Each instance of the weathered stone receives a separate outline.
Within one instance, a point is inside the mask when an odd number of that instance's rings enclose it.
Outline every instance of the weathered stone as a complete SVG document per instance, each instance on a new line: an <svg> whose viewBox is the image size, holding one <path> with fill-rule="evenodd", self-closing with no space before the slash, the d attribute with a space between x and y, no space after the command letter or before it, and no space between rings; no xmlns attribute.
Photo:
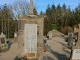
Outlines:
<svg viewBox="0 0 80 60"><path fill-rule="evenodd" d="M33 0L30 0L30 4L29 15L33 15L33 8L34 10L33 4Z"/></svg>
<svg viewBox="0 0 80 60"><path fill-rule="evenodd" d="M18 40L21 53L22 55L24 52L24 28L22 27L24 27L25 24L37 24L37 49L38 47L37 52L37 56L38 60L42 59L41 60L43 59L42 55L43 57L43 26L44 20L43 22L43 17L40 17L36 16L38 17L33 16L35 17L29 16L21 16L20 18L19 16L19 21L22 20L20 21L25 21L25 23L24 24L19 26L21 28L23 28L23 29L19 29L18 30ZM18 25L19 25L19 24L18 23Z"/></svg>
<svg viewBox="0 0 80 60"><path fill-rule="evenodd" d="M79 50L80 48L80 24L78 24L79 28L78 37L78 41L76 46Z"/></svg>
<svg viewBox="0 0 80 60"><path fill-rule="evenodd" d="M72 29L69 29L68 34L68 46L72 48L73 46L73 38L74 34Z"/></svg>
<svg viewBox="0 0 80 60"><path fill-rule="evenodd" d="M18 23L19 21L18 26L18 41L20 49L20 54L24 56L24 53L28 59L29 54L30 55L29 53L25 53L24 50L25 43L24 42L24 38L25 34L24 29L25 24L37 24L37 50L36 59L33 59L33 58L32 56L31 60L35 60L37 59L38 60L43 60L43 23L44 25L43 17L38 17L40 16L33 15L33 8L34 10L33 4L33 0L30 0L30 6L29 15L25 16L27 15L19 16L18 19Z"/></svg>

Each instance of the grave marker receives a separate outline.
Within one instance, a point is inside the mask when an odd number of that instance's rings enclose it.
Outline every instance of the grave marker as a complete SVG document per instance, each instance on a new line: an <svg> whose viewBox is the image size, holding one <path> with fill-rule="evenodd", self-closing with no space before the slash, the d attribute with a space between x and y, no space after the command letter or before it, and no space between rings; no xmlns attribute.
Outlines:
<svg viewBox="0 0 80 60"><path fill-rule="evenodd" d="M20 50L20 53L19 53L22 56L26 58L30 58L31 60L34 60L35 59L36 60L37 59L37 60L43 60L43 26L44 26L44 17L38 16L33 14L33 9L34 7L33 7L33 0L30 0L30 10L29 10L29 15L23 15L18 17L18 21L19 23L18 23L18 43L19 43L19 47L21 48L19 50ZM26 24L36 24L37 25L37 27L35 27L35 29L34 29L34 26L32 25L31 28L28 26L26 28L24 27ZM38 32L38 35L35 34ZM27 32L25 35L25 31ZM37 29L36 31L35 29ZM33 30L35 30L35 32ZM31 47L34 47L34 48ZM25 30L25 29L27 29ZM36 37L36 36L38 36ZM36 47L36 46L38 46ZM34 49L34 48L36 48ZM28 29L27 28L28 28ZM28 32L27 31L28 31ZM32 33L31 33L32 32ZM36 33L35 33L36 32ZM35 35L35 36L34 36ZM26 37L25 36L26 36ZM34 37L33 37L34 36ZM35 37L35 38L34 37ZM37 39L37 40L36 40ZM28 52L28 53L27 53Z"/></svg>
<svg viewBox="0 0 80 60"><path fill-rule="evenodd" d="M37 53L37 24L25 24L25 40L24 38L25 42L24 40L25 48L24 46L25 52L26 53Z"/></svg>
<svg viewBox="0 0 80 60"><path fill-rule="evenodd" d="M80 60L80 49L74 49L73 52L72 56L72 60Z"/></svg>
<svg viewBox="0 0 80 60"><path fill-rule="evenodd" d="M71 28L68 32L68 45L71 47L73 47L73 34L74 36L73 31Z"/></svg>

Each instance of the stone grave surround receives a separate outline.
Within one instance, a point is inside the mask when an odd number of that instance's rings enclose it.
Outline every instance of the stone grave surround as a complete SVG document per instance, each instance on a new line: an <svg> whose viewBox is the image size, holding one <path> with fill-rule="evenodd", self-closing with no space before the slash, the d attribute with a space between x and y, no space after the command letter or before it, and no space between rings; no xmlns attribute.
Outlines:
<svg viewBox="0 0 80 60"><path fill-rule="evenodd" d="M20 16L20 17L18 17L18 44L19 44L19 54L23 55L28 58L27 56L31 57L31 58L37 58L38 60L43 60L43 25L44 25L44 20L43 20L43 17L35 16L35 15L31 15L31 16ZM24 26L25 26L25 24L37 24L37 54L32 53L32 54L24 53L24 46L25 44L24 44L24 34L26 33L24 32ZM33 55L36 55L33 57ZM31 57L32 56L32 57Z"/></svg>

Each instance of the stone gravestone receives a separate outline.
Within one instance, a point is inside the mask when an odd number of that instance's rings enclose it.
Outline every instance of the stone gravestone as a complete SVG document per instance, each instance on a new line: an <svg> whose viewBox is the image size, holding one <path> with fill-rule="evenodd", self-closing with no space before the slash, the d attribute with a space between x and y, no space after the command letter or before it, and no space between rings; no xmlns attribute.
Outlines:
<svg viewBox="0 0 80 60"><path fill-rule="evenodd" d="M18 35L16 30L14 33L14 41L17 42L18 38L17 40Z"/></svg>
<svg viewBox="0 0 80 60"><path fill-rule="evenodd" d="M69 47L73 47L73 30L71 28L68 32L68 45Z"/></svg>
<svg viewBox="0 0 80 60"><path fill-rule="evenodd" d="M24 28L25 32L24 45L25 43L24 47L25 53L30 54L34 54L34 57L36 57L37 51L37 24L25 24L25 30ZM27 57L29 57L28 54ZM32 55L32 57L33 57L33 56Z"/></svg>
<svg viewBox="0 0 80 60"><path fill-rule="evenodd" d="M36 16L36 15L33 15L33 10L32 9L33 9L33 6L30 7L31 10L29 11L30 12L29 15L26 16L26 15L23 15L18 17L18 43L19 43L19 54L22 55L24 57L29 59L32 59L33 60L35 59L36 60L37 59L37 60L43 60L43 26L44 26L44 17ZM36 35L33 37L33 36L37 30L37 40L36 40ZM30 5L33 5L33 0L30 0ZM31 39L35 37L34 42L33 42L33 39ZM36 27L34 27L35 24L37 26L37 28ZM33 32L33 34L32 33L28 33L32 31ZM28 48L28 46L30 47L29 50L27 49ZM25 26L27 25L26 29L25 29ZM32 25L33 24L33 26L30 26L30 24ZM34 48L38 48L34 50ZM35 47L34 46L33 44L35 44ZM35 29L32 29L32 28L35 28ZM30 29L29 26L31 27ZM33 30L35 31L34 33ZM24 32L26 31L27 33ZM36 45L38 46L36 47ZM36 50L38 51L36 52ZM27 53L29 51L29 53ZM36 53L35 55L34 53ZM27 30L27 29L29 29ZM36 29L38 29L36 30ZM28 36L28 35L30 35ZM30 42L28 43L28 42ZM25 46L27 46L25 47ZM33 59L33 58L35 58ZM31 7L32 7L32 8ZM31 12L30 11L31 11ZM32 12L32 13L31 12ZM27 24L28 24L28 25ZM29 26L28 25L29 25ZM32 42L31 41L32 41ZM32 50L33 49L33 50ZM30 51L29 51L30 50ZM36 56L36 57L35 57Z"/></svg>
<svg viewBox="0 0 80 60"><path fill-rule="evenodd" d="M4 50L3 51L8 49L8 44L7 43L6 36L2 33L1 32L0 39L0 50Z"/></svg>
<svg viewBox="0 0 80 60"><path fill-rule="evenodd" d="M24 23L24 26L20 25L23 26L20 28L24 27L27 23L28 24L37 24L37 32L39 32L37 35L37 59L40 60L38 59L43 60L42 56L43 58L43 22L44 24L43 19L42 17L36 17L38 18L34 17L23 16L19 18L19 22L20 20L23 21L21 20L26 21L26 23ZM20 50L21 49L23 49L25 45L24 41L25 39L25 33L24 28L22 29L24 30L18 30L18 35L19 33L18 38ZM21 53L26 53L24 51ZM34 55L33 53L32 55ZM23 18L22 19L22 17L23 17ZM26 20L24 20L24 19L25 19ZM26 28L26 30L27 30L27 29ZM22 47L23 48L21 48L21 47ZM27 56L27 55L26 54L26 56ZM29 56L30 56L30 55L29 54Z"/></svg>
<svg viewBox="0 0 80 60"><path fill-rule="evenodd" d="M80 49L74 49L73 52L72 56L72 60L80 60Z"/></svg>
<svg viewBox="0 0 80 60"><path fill-rule="evenodd" d="M37 54L37 59L40 60L38 59L43 60L43 22L44 24L43 19L42 17L36 17L38 18L34 17L23 16L19 18L19 21L26 21L27 22L20 26L22 27L20 28L24 27L26 24L37 24L37 33L38 31L37 38L37 53L36 56ZM21 49L21 52L24 56L24 53L26 56L31 56L26 54L25 53L23 50L24 50L25 42L24 44L25 37L25 33L24 28L21 30L22 29L18 30L18 41L20 49ZM32 55L34 55L33 53ZM24 19L25 19L26 20L24 20ZM26 28L26 30L27 30L27 29ZM27 57L27 58L28 58L29 57ZM24 25L24 26L23 26L23 25Z"/></svg>
<svg viewBox="0 0 80 60"><path fill-rule="evenodd" d="M18 37L17 36L17 32L14 32L14 38Z"/></svg>
<svg viewBox="0 0 80 60"><path fill-rule="evenodd" d="M47 37L48 35L50 40L52 37L52 32L50 30L47 35Z"/></svg>

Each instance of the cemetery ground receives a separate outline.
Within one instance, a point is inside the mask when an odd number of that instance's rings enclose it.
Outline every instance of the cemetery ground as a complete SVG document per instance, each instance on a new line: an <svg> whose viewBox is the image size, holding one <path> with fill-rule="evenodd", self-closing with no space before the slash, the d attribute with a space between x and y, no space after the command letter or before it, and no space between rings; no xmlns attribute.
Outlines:
<svg viewBox="0 0 80 60"><path fill-rule="evenodd" d="M69 49L66 47L67 43L67 41L66 43L63 37L54 37L52 38L48 40L47 39L48 48L49 46L48 50L50 51L47 51L42 54L44 54L44 58L43 56L44 60L69 60L70 54L70 49ZM9 40L11 41L10 48L10 49L4 52L0 52L0 60L15 60L16 56L18 56L19 52L19 48L18 43L14 41L14 39ZM51 50L49 50L49 49L50 49Z"/></svg>
<svg viewBox="0 0 80 60"><path fill-rule="evenodd" d="M47 39L48 49L49 51L44 52L44 60L69 60L70 57L71 50L66 47L67 44L67 42L66 43L63 37L54 37L48 40ZM49 49L50 49L50 50Z"/></svg>

